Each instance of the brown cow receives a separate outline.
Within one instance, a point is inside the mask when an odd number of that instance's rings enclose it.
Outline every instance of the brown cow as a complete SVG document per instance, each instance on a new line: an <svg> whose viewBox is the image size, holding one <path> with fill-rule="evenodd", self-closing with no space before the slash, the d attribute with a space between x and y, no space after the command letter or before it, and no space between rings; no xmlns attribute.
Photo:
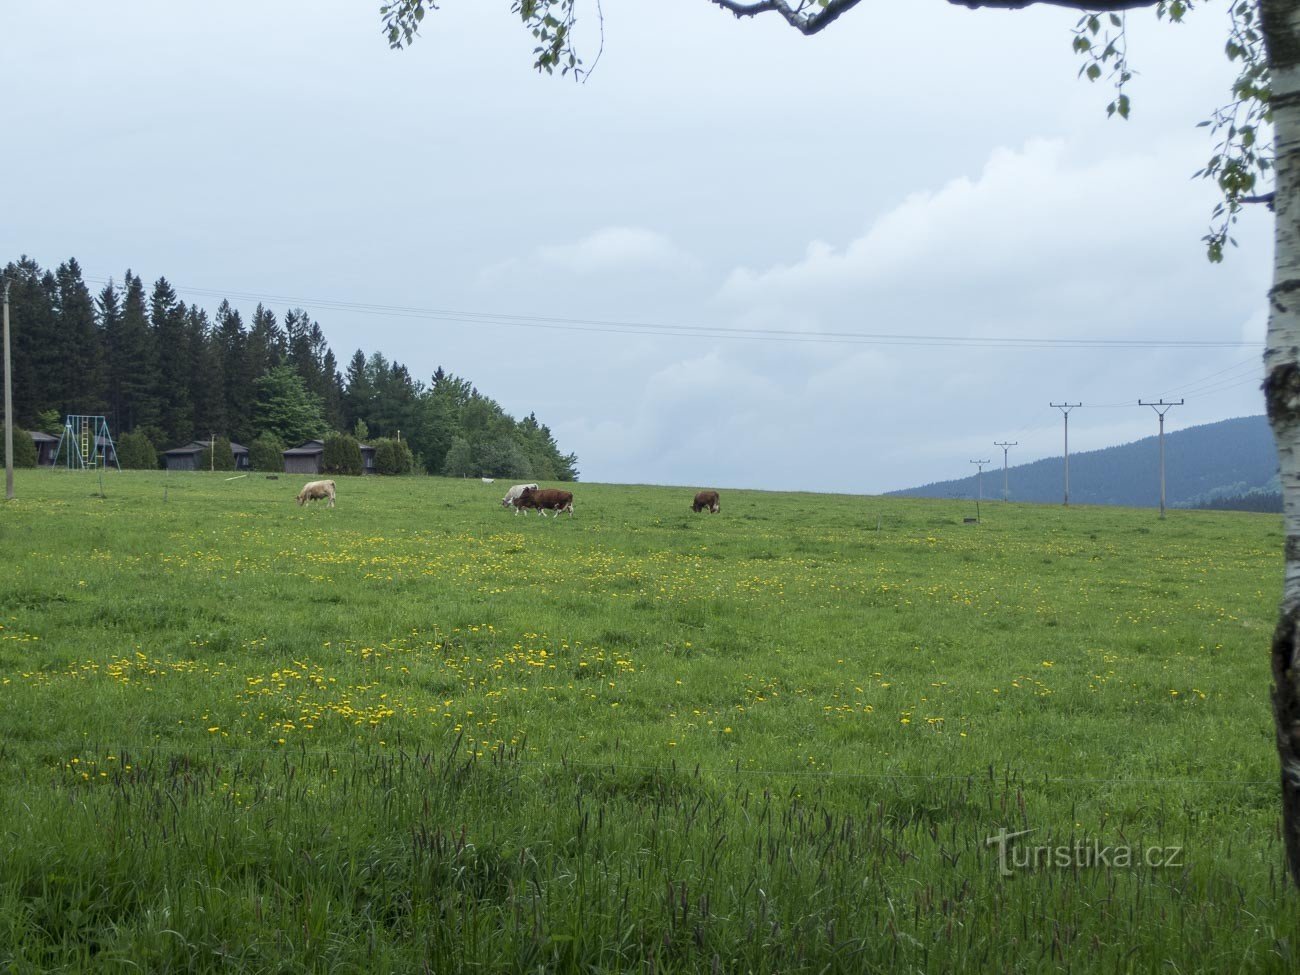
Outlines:
<svg viewBox="0 0 1300 975"><path fill-rule="evenodd" d="M698 513L706 509L715 514L720 512L720 502L718 492L713 490L705 490L697 493L694 500L692 507L693 512Z"/></svg>
<svg viewBox="0 0 1300 975"><path fill-rule="evenodd" d="M573 512L573 496L571 492L555 489L535 489L527 486L515 502L517 508L522 509L532 508L538 511L539 516L544 516L547 510L554 511L557 517L560 512L567 511L572 518Z"/></svg>

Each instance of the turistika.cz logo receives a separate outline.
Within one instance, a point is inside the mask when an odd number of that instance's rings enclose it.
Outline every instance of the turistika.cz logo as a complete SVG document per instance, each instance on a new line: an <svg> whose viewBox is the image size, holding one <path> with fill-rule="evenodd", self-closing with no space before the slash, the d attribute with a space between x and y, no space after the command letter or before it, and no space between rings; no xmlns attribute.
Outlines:
<svg viewBox="0 0 1300 975"><path fill-rule="evenodd" d="M1072 869L1086 868L1129 869L1140 866L1151 868L1181 868L1183 864L1183 848L1179 846L1139 846L1104 844L1095 839L1080 839L1067 844L1043 844L1015 843L1017 839L1037 831L1030 829L1011 832L1003 827L995 834L986 838L986 846L997 846L998 871L1001 876L1009 877L1019 870Z"/></svg>

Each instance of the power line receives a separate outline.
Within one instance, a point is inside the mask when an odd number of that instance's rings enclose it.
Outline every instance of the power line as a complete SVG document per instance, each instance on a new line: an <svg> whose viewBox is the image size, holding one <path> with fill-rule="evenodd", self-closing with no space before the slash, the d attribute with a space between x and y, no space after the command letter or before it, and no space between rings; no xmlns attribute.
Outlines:
<svg viewBox="0 0 1300 975"><path fill-rule="evenodd" d="M1221 382L1197 388L1188 392L1199 397L1205 396L1244 386L1254 386L1259 389L1262 381L1259 376L1252 375L1244 378L1238 377L1230 377Z"/></svg>
<svg viewBox="0 0 1300 975"><path fill-rule="evenodd" d="M1183 395L1202 395L1208 392L1217 392L1258 381L1255 376L1246 374L1260 367L1260 358L1252 356L1235 364L1205 375L1182 385L1173 387L1161 393L1162 397L1177 392ZM1107 403L1089 404L1089 409L1129 409L1133 406L1131 400Z"/></svg>
<svg viewBox="0 0 1300 975"><path fill-rule="evenodd" d="M1260 368L1263 362L1257 357L1253 356L1235 364L1203 376L1186 384L1163 391L1160 396L1169 396L1176 392L1184 395L1192 387L1196 387L1209 380L1227 373L1234 372L1244 367Z"/></svg>
<svg viewBox="0 0 1300 975"><path fill-rule="evenodd" d="M972 336L818 330L767 329L712 325L664 323L455 310L363 302L179 286L171 285L176 291L205 297L314 306L320 308L386 317L493 327L515 327L614 334L704 337L792 342L796 343L968 348L977 347L1040 349L1173 349L1257 348L1263 343L1236 340L1132 339L1043 338L1019 336ZM87 276L85 281L103 284L113 283L111 277Z"/></svg>

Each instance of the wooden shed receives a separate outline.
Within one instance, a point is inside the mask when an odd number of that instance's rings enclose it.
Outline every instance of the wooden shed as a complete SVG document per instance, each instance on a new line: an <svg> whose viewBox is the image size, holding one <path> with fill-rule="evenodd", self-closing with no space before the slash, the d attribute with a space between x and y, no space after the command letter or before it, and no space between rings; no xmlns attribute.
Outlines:
<svg viewBox="0 0 1300 975"><path fill-rule="evenodd" d="M210 447L210 441L195 440L185 445L163 452L164 464L168 470L185 471L198 470L201 454ZM245 471L249 469L249 452L247 447L231 442L231 448L235 463L235 469Z"/></svg>
<svg viewBox="0 0 1300 975"><path fill-rule="evenodd" d="M285 473L310 474L321 474L322 470L324 443L320 440L309 440L298 446L283 451ZM359 444L362 457L362 474L375 474L375 447L365 444Z"/></svg>
<svg viewBox="0 0 1300 975"><path fill-rule="evenodd" d="M29 431L37 452L37 462L39 466L53 466L55 454L59 441L58 437L39 431Z"/></svg>
<svg viewBox="0 0 1300 975"><path fill-rule="evenodd" d="M284 469L285 473L306 474L317 474L321 473L324 445L322 440L309 440L297 446L283 451Z"/></svg>

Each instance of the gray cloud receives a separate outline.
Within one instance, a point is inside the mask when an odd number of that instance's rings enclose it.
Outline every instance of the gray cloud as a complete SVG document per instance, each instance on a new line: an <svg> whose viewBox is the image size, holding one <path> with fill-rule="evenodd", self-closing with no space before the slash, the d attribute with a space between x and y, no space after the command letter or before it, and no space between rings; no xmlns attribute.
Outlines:
<svg viewBox="0 0 1300 975"><path fill-rule="evenodd" d="M10 190L0 247L53 265L74 254L91 274L163 274L182 287L540 316L775 329L1049 336L1259 337L1269 257L1267 218L1249 214L1226 266L1208 267L1201 249L1213 188L1188 179L1210 150L1196 124L1228 90L1221 11L1200 9L1179 29L1131 13L1135 116L1128 124L1104 120L1105 89L1079 82L1069 48L1070 12L974 13L926 3L904 17L868 9L807 40L770 21L739 23L698 0L655 0L656 30L647 30L644 4L606 5L606 53L588 85L537 77L529 66L531 44L502 1L449 4L426 19L425 36L410 52L388 52L373 7L340 0L303 7L237 2L209 7L144 1L82 6L74 17L35 3L5 6L0 31L15 39L3 69L10 90L40 93L9 103L0 178ZM574 332L382 317L321 309L315 312L338 355L378 348L424 377L440 364L466 375L516 413L536 410L594 479L872 491L957 475L996 438L1021 439L1018 460L1059 451L1059 419L1046 402L1066 396L1094 404L1071 423L1079 450L1151 433L1155 421L1126 402L1180 388L1199 389L1170 419L1175 426L1260 410L1249 353L1171 349L1123 352L928 349ZM1241 362L1220 384L1193 381Z"/></svg>

